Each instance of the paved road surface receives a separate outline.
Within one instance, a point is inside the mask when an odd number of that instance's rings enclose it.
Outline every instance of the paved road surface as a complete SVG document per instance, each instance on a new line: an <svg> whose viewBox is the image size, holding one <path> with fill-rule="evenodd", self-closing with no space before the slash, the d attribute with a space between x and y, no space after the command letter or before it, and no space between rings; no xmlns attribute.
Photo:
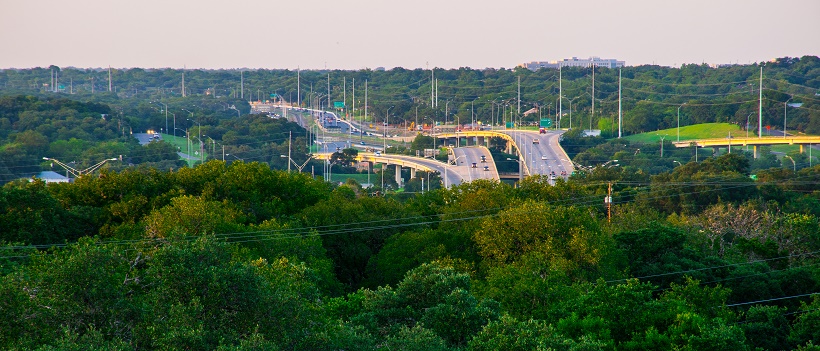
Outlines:
<svg viewBox="0 0 820 351"><path fill-rule="evenodd" d="M453 149L454 159L458 161L458 166L467 166L467 181L471 181L479 179L491 179L500 180L495 163L488 149L484 147L462 147ZM482 162L482 156L484 156L484 162Z"/></svg>
<svg viewBox="0 0 820 351"><path fill-rule="evenodd" d="M549 175L553 172L557 177L561 177L563 171L565 180L571 174L574 168L563 149L559 144L560 136L564 131L549 131L545 134L540 134L536 131L520 131L508 130L502 132L511 136L516 140L516 144L520 146L522 153L522 158L526 165L526 170L529 175L539 174L544 175ZM537 144L533 140L538 140Z"/></svg>

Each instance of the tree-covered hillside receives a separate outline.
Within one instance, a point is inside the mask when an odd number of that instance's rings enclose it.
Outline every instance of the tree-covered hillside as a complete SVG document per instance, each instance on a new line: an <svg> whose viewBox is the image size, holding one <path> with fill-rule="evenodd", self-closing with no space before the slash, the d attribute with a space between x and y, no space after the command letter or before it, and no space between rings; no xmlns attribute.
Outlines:
<svg viewBox="0 0 820 351"><path fill-rule="evenodd" d="M816 349L820 339L820 165L804 153L763 149L757 159L741 148L725 154L672 148L669 139L646 143L613 138L618 110L618 70L596 69L594 94L590 69L539 70L507 69L312 71L252 70L186 71L186 93L180 91L181 70L112 70L112 91L108 93L108 71L53 67L0 71L0 205L0 337L0 350L747 350ZM409 181L403 192L371 192L352 179L342 184L323 181L307 172L285 172L290 157L300 165L308 160L314 133L287 119L248 113L255 97L316 106L344 100L352 110L355 78L355 118L362 118L366 83L368 121L410 122L429 123L500 123L554 117L562 104L561 127L572 125L561 143L578 167L567 181L533 175L513 186L482 180L444 189ZM676 126L678 109L683 123L726 122L742 128L758 109L759 73L763 66L763 124L779 130L786 111L788 133L820 133L819 59L808 56L746 66L625 67L622 71L624 131L629 134ZM84 169L103 159L116 158L99 170L68 183L45 183L30 176L55 164L45 156ZM333 171L352 169L352 148L334 154ZM134 134L160 130L166 140L139 143ZM434 139L421 136L399 152L429 148ZM603 130L602 137L583 136L590 124ZM490 141L494 154L507 158L502 143ZM179 155L198 153L191 168Z"/></svg>
<svg viewBox="0 0 820 351"><path fill-rule="evenodd" d="M609 349L614 350L679 349L740 350L809 348L817 340L820 279L817 263L820 241L819 165L796 172L769 170L750 180L748 159L735 153L685 165L638 183L604 169L551 186L547 178L529 177L516 188L484 180L407 197L373 197L361 192L356 183L334 186L303 174L271 170L267 164L213 161L171 172L139 168L82 177L73 183L12 182L0 189L0 316L0 348L14 350L98 349L103 350L268 350L387 349L455 350ZM602 205L608 182L613 186L611 213Z"/></svg>
<svg viewBox="0 0 820 351"><path fill-rule="evenodd" d="M752 65L733 65L714 68L704 65L689 64L678 67L645 66L625 67L621 70L596 68L594 90L591 68L542 69L534 72L522 68L508 69L408 69L343 71L237 70L185 70L185 98L182 93L182 69L112 69L110 93L107 70L51 67L21 70L0 70L0 93L5 95L55 92L85 100L107 103L120 109L133 128L140 130L164 128L164 114L148 105L149 100L169 104L176 114L187 115L183 108L205 118L216 118L233 114L232 105L245 114L249 111L248 101L266 100L285 101L314 107L329 106L329 102L345 102L347 115L361 118L367 103L367 118L373 121L386 121L389 107L390 123L428 123L432 121L467 124L477 121L501 125L506 121L536 122L538 118L558 118L562 127L576 126L603 130L609 133L617 130L619 79L621 87L624 133L631 134L672 127L676 124L678 107L682 105L680 122L685 125L709 122L729 122L745 127L748 115L757 116L761 73L763 67L763 125L782 130L784 105L787 101L793 105L786 122L788 130L819 134L820 59L812 55L799 58L784 58ZM564 99L558 99L560 86ZM51 85L55 75L57 85Z"/></svg>

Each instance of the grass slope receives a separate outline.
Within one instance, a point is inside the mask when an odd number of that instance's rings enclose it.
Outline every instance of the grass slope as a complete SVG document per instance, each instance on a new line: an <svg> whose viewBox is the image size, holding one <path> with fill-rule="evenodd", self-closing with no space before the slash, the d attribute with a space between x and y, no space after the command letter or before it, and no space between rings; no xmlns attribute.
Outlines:
<svg viewBox="0 0 820 351"><path fill-rule="evenodd" d="M745 136L745 131L742 131L739 126L728 123L708 123L680 127L680 141L701 139L720 138L725 138L729 136L729 133L737 137ZM638 134L624 137L624 139L635 142L652 143L660 142L662 136L666 140L677 141L677 128L670 128L656 131Z"/></svg>

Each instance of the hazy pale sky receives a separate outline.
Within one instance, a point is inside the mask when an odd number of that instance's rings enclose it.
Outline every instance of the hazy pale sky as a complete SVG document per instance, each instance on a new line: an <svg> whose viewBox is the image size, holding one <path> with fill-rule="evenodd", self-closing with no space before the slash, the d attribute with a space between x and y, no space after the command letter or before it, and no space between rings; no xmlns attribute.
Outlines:
<svg viewBox="0 0 820 351"><path fill-rule="evenodd" d="M625 0L621 1L483 0L289 0L0 0L0 68L46 67L53 64L61 67L226 68L313 69L409 68L512 67L524 62L595 56L625 60L627 65L656 64L675 67L685 63L753 63L786 56L820 55L820 0Z"/></svg>

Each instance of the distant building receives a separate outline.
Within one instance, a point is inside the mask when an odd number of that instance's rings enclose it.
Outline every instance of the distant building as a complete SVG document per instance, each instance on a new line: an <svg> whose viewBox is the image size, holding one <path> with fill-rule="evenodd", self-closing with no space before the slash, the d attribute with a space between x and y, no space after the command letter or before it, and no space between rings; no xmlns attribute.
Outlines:
<svg viewBox="0 0 820 351"><path fill-rule="evenodd" d="M602 59L599 57L592 57L585 59L579 59L575 56L570 59L564 59L560 61L535 61L519 65L519 67L524 67L534 71L543 68L557 69L560 67L590 67L594 66L597 67L616 68L625 66L625 62L614 59Z"/></svg>
<svg viewBox="0 0 820 351"><path fill-rule="evenodd" d="M43 171L33 177L43 180L47 183L65 183L70 182L70 178L64 176L52 171Z"/></svg>

